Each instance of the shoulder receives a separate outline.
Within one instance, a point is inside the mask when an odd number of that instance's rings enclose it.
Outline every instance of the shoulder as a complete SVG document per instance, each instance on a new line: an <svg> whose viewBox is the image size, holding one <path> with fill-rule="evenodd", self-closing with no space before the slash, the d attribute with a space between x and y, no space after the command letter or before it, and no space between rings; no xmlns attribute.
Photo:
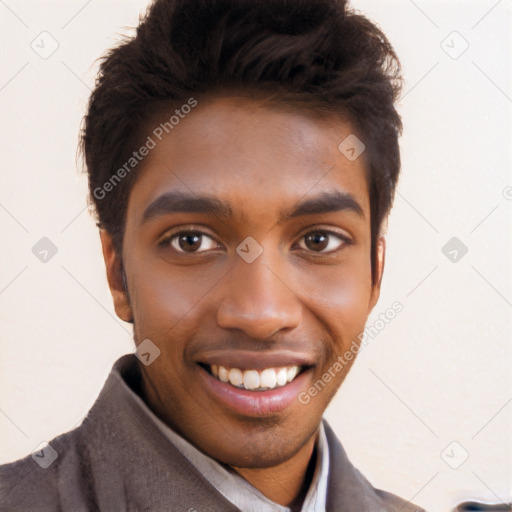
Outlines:
<svg viewBox="0 0 512 512"><path fill-rule="evenodd" d="M55 438L39 450L19 460L0 466L0 510L18 511L35 510L69 510L72 503L64 503L68 499L60 493L60 488L67 483L78 480L85 481L82 477L87 471L87 466L84 462L80 448L81 426Z"/></svg>
<svg viewBox="0 0 512 512"><path fill-rule="evenodd" d="M55 492L56 469L55 465L46 469L39 466L32 456L27 457L11 463L0 466L0 508L7 510L29 510L34 508L36 504L43 509L55 508L58 498Z"/></svg>

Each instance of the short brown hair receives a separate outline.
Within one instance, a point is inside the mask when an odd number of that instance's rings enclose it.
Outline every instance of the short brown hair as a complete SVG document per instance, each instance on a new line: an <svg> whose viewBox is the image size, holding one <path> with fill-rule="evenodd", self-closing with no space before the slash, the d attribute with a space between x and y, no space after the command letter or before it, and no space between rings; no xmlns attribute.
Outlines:
<svg viewBox="0 0 512 512"><path fill-rule="evenodd" d="M83 127L81 146L86 162L91 200L97 215L98 225L113 234L116 251L121 252L128 197L136 177L136 170L113 187L107 198L99 197L96 191L109 181L137 145L140 127L159 104L180 105L192 97L213 96L220 91L262 96L298 108L308 107L311 113L328 112L348 120L366 145L367 169L371 216L372 250L372 276L375 277L376 243L382 222L391 208L400 167L398 138L402 130L401 120L394 106L401 89L400 64L395 52L382 31L365 17L350 10L345 0L155 0L138 27L135 37L124 41L103 58L95 89L91 95Z"/></svg>

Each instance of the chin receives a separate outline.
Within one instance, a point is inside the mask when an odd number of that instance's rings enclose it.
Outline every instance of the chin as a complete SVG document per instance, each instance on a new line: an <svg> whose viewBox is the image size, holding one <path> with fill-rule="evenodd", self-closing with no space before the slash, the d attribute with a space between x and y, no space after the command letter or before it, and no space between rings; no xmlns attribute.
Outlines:
<svg viewBox="0 0 512 512"><path fill-rule="evenodd" d="M244 453L236 452L238 453L222 454L220 458L215 458L223 463L234 467L243 468L263 469L277 466L284 463L295 455L298 450L290 450L284 447L269 450L269 448L257 450L253 447Z"/></svg>
<svg viewBox="0 0 512 512"><path fill-rule="evenodd" d="M277 466L287 461L299 452L315 433L319 423L315 423L310 432L304 432L304 426L292 432L281 430L281 426L273 427L268 427L243 434L240 430L240 437L235 441L233 436L230 442L222 446L217 443L209 455L222 463L239 468L267 468Z"/></svg>

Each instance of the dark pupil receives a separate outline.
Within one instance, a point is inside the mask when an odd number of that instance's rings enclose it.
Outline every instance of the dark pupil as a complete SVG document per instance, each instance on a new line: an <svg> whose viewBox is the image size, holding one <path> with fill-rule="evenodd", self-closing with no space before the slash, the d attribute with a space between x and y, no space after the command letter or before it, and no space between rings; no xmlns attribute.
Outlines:
<svg viewBox="0 0 512 512"><path fill-rule="evenodd" d="M183 234L179 236L179 245L182 250L187 251L189 250L192 251L199 248L201 244L201 235L196 233L191 234Z"/></svg>
<svg viewBox="0 0 512 512"><path fill-rule="evenodd" d="M306 245L309 249L316 250L322 250L326 248L328 244L328 236L322 233L312 233L307 235L306 235L305 239ZM312 242L312 248L308 242ZM315 249L315 243L320 245L316 245Z"/></svg>

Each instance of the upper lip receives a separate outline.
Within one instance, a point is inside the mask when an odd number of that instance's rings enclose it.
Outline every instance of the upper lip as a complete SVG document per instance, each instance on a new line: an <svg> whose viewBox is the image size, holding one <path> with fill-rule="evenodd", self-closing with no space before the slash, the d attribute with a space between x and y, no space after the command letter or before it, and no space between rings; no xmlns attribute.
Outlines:
<svg viewBox="0 0 512 512"><path fill-rule="evenodd" d="M312 357L308 355L289 351L257 351L259 352L236 350L212 350L202 354L197 360L198 363L203 363L209 365L216 365L230 368L262 370L268 368L294 366L313 366L315 363Z"/></svg>

